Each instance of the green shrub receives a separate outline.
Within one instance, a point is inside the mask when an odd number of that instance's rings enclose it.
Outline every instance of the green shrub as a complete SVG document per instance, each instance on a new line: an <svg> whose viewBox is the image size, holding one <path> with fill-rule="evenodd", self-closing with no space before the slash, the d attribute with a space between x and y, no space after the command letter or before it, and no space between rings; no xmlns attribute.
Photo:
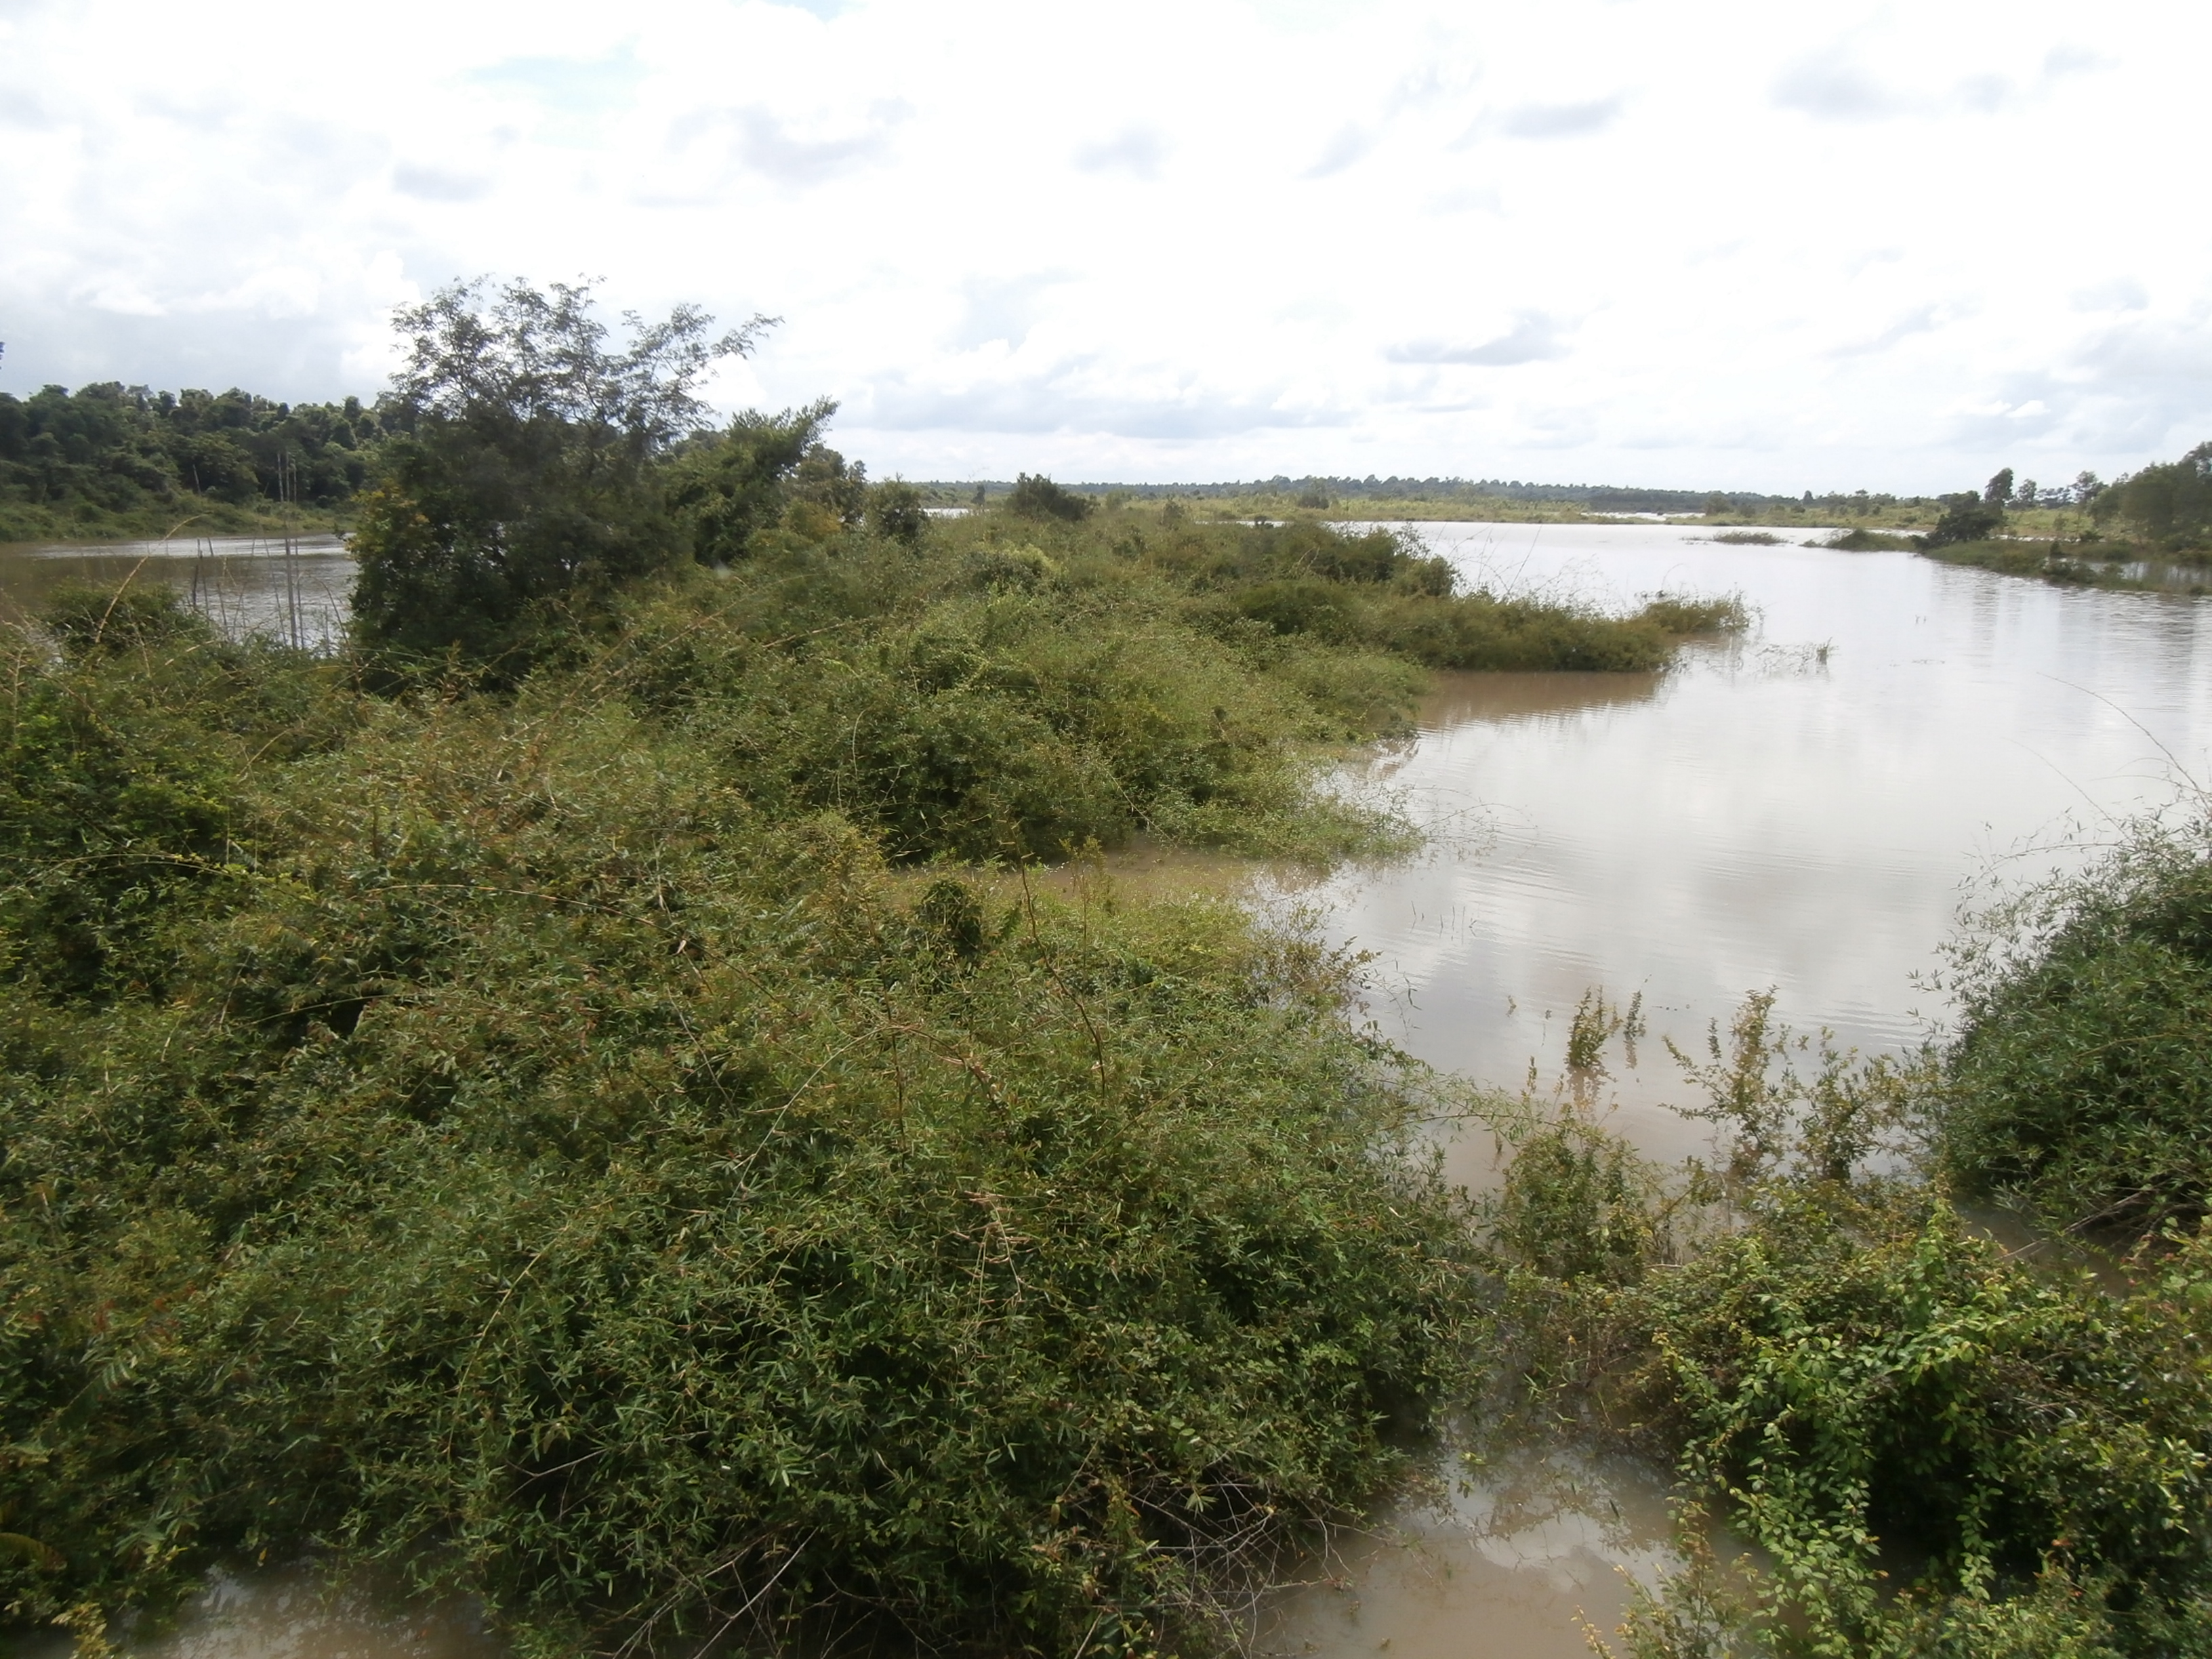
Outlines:
<svg viewBox="0 0 2212 1659"><path fill-rule="evenodd" d="M1740 594L1712 598L1662 592L1651 595L1638 616L1674 636L1742 632L1750 626L1750 611Z"/></svg>
<svg viewBox="0 0 2212 1659"><path fill-rule="evenodd" d="M2008 1252L1960 1218L1942 1188L1867 1167L1897 1164L1932 1092L1950 1086L1933 1059L1864 1064L1780 1030L1761 994L1687 1066L1722 1133L1718 1163L1666 1177L1596 1125L1572 1115L1528 1139L1491 1220L1504 1285L1507 1400L1620 1434L1678 1469L1690 1568L1636 1607L1624 1633L1638 1656L2023 1654L2052 1651L2144 1658L2203 1650L2212 1628L2212 1236L2170 1235L2120 1294L2085 1272ZM1723 1571L1700 1528L1709 1516L1763 1553Z"/></svg>
<svg viewBox="0 0 2212 1659"><path fill-rule="evenodd" d="M2212 442L2197 445L2177 461L2148 466L2096 495L2093 512L2100 526L2118 520L2172 552L2196 551L2212 544Z"/></svg>
<svg viewBox="0 0 2212 1659"><path fill-rule="evenodd" d="M1089 498L1067 490L1043 475L1021 474L1004 501L1006 510L1021 516L1043 520L1056 520L1072 523L1088 518L1096 504Z"/></svg>
<svg viewBox="0 0 2212 1659"><path fill-rule="evenodd" d="M349 723L349 699L305 656L263 643L224 642L163 587L108 592L64 587L53 593L46 622L64 652L61 664L48 664L40 641L18 636L6 644L10 695L0 702L0 975L45 994L100 995L164 987L175 967L165 938L176 907L218 902L252 859L255 837L241 787L257 755L284 760L337 740Z"/></svg>
<svg viewBox="0 0 2212 1659"><path fill-rule="evenodd" d="M0 1592L30 1618L161 1601L213 1560L320 1540L343 1559L389 1562L427 1586L477 1592L532 1653L732 1636L748 1647L879 1626L933 1645L1139 1650L1202 1635L1207 1595L1403 1469L1391 1433L1449 1400L1476 1315L1461 1218L1407 1143L1425 1103L1416 1080L1340 1019L1343 964L1300 941L1268 939L1229 907L1013 901L951 878L908 883L838 818L765 815L729 787L720 757L562 681L502 706L481 700L389 710L339 748L250 764L228 789L264 833L228 902L168 939L177 966L161 994L37 1002L10 990L0 1051L1 1504L49 1557L0 1559Z"/></svg>
<svg viewBox="0 0 2212 1659"><path fill-rule="evenodd" d="M920 491L900 480L895 479L874 485L868 492L866 511L866 523L871 532L880 538L912 544L919 541L930 523Z"/></svg>
<svg viewBox="0 0 2212 1659"><path fill-rule="evenodd" d="M1945 508L1934 528L1924 537L1923 546L1931 549L1986 541L1996 534L2004 524L2003 508L1969 492L1944 498Z"/></svg>
<svg viewBox="0 0 2212 1659"><path fill-rule="evenodd" d="M1924 544L1923 538L1912 535L1888 533L1873 531L1861 526L1833 537L1819 545L1831 550L1849 551L1917 550Z"/></svg>
<svg viewBox="0 0 2212 1659"><path fill-rule="evenodd" d="M345 663L226 641L161 603L65 596L46 639L13 641L0 840L0 1598L33 1620L160 1605L218 1561L317 1547L478 1596L532 1654L725 1639L762 1650L853 1635L971 1650L1139 1652L1217 1640L1210 1600L1406 1473L1413 1439L1458 1399L1484 1320L1466 1214L1419 1147L1431 1086L1346 1015L1352 964L1223 906L1035 898L1025 872L960 875L947 860L1020 865L1132 835L1308 856L1387 845L1396 826L1317 787L1333 747L1403 721L1428 636L1539 667L1663 661L1659 627L1449 592L1433 566L1395 541L1144 520L961 520L912 544L857 529L828 495L822 523L756 529L737 563L567 586L513 663L362 697ZM1340 640L1242 615L1240 593L1291 582L1327 589L1349 621Z"/></svg>
<svg viewBox="0 0 2212 1659"><path fill-rule="evenodd" d="M1642 1361L1622 1392L1655 1442L1676 1449L1686 1484L1769 1556L1764 1616L1775 1650L1827 1654L2023 1651L2024 1632L2093 1640L2095 1653L2148 1656L2199 1650L2212 1634L2206 1468L2212 1446L2212 1245L2192 1243L2140 1293L2115 1300L2090 1278L2033 1271L1967 1229L1942 1204L1855 1207L1791 1195L1762 1206L1751 1228L1720 1239L1680 1268L1653 1275L1632 1298ZM1913 1563L1895 1601L1885 1574Z"/></svg>
<svg viewBox="0 0 2212 1659"><path fill-rule="evenodd" d="M379 486L367 496L350 546L358 564L351 618L361 645L402 659L454 653L510 684L539 658L538 637L562 617L597 609L614 589L678 557L684 539L668 497L666 458L704 413L692 390L716 356L744 354L766 319L714 341L706 337L710 319L687 307L651 328L631 319L635 337L627 350L608 351L589 289L556 283L544 292L518 280L486 302L477 283L455 283L395 318L409 356L395 384L392 416L404 429L386 441L379 457Z"/></svg>
<svg viewBox="0 0 2212 1659"><path fill-rule="evenodd" d="M2138 825L2108 857L2088 871L2024 892L1985 915L1982 932L1960 951L1961 1030L1951 1049L1937 1133L1943 1165L1967 1191L2013 1196L2060 1225L2133 1233L2204 1214L2212 1185L2212 865L2206 860L2212 837L2201 823L2179 829Z"/></svg>

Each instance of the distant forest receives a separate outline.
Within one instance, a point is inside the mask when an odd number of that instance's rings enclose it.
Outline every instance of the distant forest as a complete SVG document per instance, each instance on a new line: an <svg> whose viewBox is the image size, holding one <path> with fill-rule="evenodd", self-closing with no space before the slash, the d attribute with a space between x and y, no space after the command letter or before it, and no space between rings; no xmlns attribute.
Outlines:
<svg viewBox="0 0 2212 1659"><path fill-rule="evenodd" d="M1364 478L1278 476L1269 479L1232 483L1139 484L1091 483L1066 486L1079 492L1103 495L1119 494L1136 499L1179 498L1208 500L1282 499L1315 509L1349 505L1364 500L1449 503L1499 500L1565 505L1595 513L1715 514L1744 514L1769 508L1817 507L1839 513L1876 511L1899 506L1928 506L1935 498L1866 492L1793 495L1753 492L1670 489L1583 484L1555 484L1516 480L1368 476ZM1012 493L1015 481L932 482L920 486L934 499L970 501L980 489L989 500Z"/></svg>
<svg viewBox="0 0 2212 1659"><path fill-rule="evenodd" d="M389 434L385 415L351 397L338 404L289 404L240 391L167 392L104 381L74 391L51 385L26 398L0 392L0 534L151 529L179 514L205 514L227 522L284 502L330 509L349 501L370 478L374 448Z"/></svg>
<svg viewBox="0 0 2212 1659"><path fill-rule="evenodd" d="M413 420L404 405L390 399L291 404L240 390L161 392L110 380L70 389L51 385L26 398L0 392L0 541L43 536L160 533L182 518L207 520L210 528L260 524L280 505L333 520L376 476L378 448ZM1482 503L1514 503L1569 513L1679 514L1744 520L1766 514L1868 519L1899 509L1944 509L1955 499L1860 491L1796 495L1428 477L1278 477L1247 482L1161 483L1089 483L1062 486L1079 495L1142 500L1169 498L1325 510L1370 501L1480 507ZM2204 446L2179 460L2120 477L2097 507L2101 522L2118 516L2155 541L2203 542L2212 514L2204 503L2212 465ZM2108 488L2086 472L2070 486L2042 490L2027 482L2002 504L2006 507L2087 506ZM1018 479L921 483L922 499L945 505L1001 499L1015 492Z"/></svg>

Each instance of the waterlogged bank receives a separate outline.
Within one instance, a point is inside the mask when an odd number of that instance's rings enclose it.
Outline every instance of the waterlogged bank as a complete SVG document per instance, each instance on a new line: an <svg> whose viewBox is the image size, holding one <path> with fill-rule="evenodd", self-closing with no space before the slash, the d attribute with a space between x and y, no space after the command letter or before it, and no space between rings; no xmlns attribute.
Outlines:
<svg viewBox="0 0 2212 1659"><path fill-rule="evenodd" d="M249 1567L214 1572L204 1588L156 1627L115 1636L113 1646L135 1659L512 1659L513 1647L487 1629L480 1610L462 1601L441 1605L408 1600L362 1580L338 1582L306 1565L286 1567ZM22 1636L12 1649L20 1659L70 1659L74 1638L60 1631Z"/></svg>
<svg viewBox="0 0 2212 1659"><path fill-rule="evenodd" d="M1430 543L1474 578L1606 604L1662 588L1742 592L1759 623L1744 640L1691 646L1666 676L1445 676L1421 709L1416 741L1378 754L1362 781L1394 790L1418 820L1440 830L1435 853L1395 866L1351 869L1315 890L1337 936L1378 953L1377 970L1401 994L1376 1004L1387 1032L1434 1064L1497 1085L1559 1071L1572 1009L1594 986L1623 1005L1640 992L1651 1033L1632 1067L1617 1048L1609 1060L1631 1132L1656 1154L1686 1149L1666 1102L1685 1097L1661 1036L1691 1045L1753 989L1777 988L1782 1017L1871 1053L1912 1045L1946 1005L1923 984L1969 881L2023 843L2169 798L2181 774L2212 776L2212 610L2181 597L2054 591L1898 554L1717 545L1692 529L1492 530Z"/></svg>
<svg viewBox="0 0 2212 1659"><path fill-rule="evenodd" d="M1547 1097L1564 1073L1574 1011L1595 987L1622 1010L1640 996L1641 1041L1607 1040L1585 1090L1607 1124L1656 1161L1719 1160L1711 1126L1674 1111L1703 1098L1663 1044L1668 1036L1701 1060L1709 1024L1729 1024L1748 992L1775 988L1778 1017L1875 1054L1909 1052L1951 1006L1928 981L1972 879L2080 861L2083 848L2019 855L2022 843L2080 828L2094 848L2110 818L2169 799L2180 772L2212 777L2212 613L2183 597L2049 589L1896 553L1717 544L1698 529L1487 526L1453 538L1430 526L1427 538L1474 580L1607 605L1661 589L1742 592L1760 622L1745 640L1693 646L1666 676L1443 676L1418 715L1419 736L1359 769L1361 787L1389 790L1436 837L1424 856L1263 890L1323 915L1330 938L1375 954L1371 1012L1384 1033L1433 1064L1510 1091L1532 1078ZM1408 1545L1370 1544L1337 1586L1302 1591L1279 1632L1281 1650L1337 1655L1492 1656L1565 1659L1588 1652L1577 1613L1609 1632L1627 1599L1615 1565L1648 1584L1670 1569L1663 1528L1609 1540L1600 1527L1577 1534L1588 1556L1505 1571L1516 1546L1484 1506L1482 1484L1455 1517L1407 1511ZM1582 1487L1586 1516L1631 1515L1649 1476L1599 1470ZM1454 1178L1495 1191L1506 1167L1497 1142L1476 1133L1454 1144Z"/></svg>
<svg viewBox="0 0 2212 1659"><path fill-rule="evenodd" d="M2196 597L2212 590L2212 562L2203 556L2175 557L2118 542L2004 539L1972 541L1926 548L1923 556L1944 562L1972 567L2013 576L2038 579L2058 586L2173 592Z"/></svg>

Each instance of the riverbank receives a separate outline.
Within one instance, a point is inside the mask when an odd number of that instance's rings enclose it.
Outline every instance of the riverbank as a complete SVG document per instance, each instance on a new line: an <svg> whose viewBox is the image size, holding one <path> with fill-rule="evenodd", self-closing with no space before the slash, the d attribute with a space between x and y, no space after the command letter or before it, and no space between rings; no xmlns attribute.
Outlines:
<svg viewBox="0 0 2212 1659"><path fill-rule="evenodd" d="M1946 563L1992 571L2004 575L2037 579L2058 586L2202 594L2212 589L2212 561L2177 559L2116 540L2034 539L2022 537L1921 547L1922 556Z"/></svg>
<svg viewBox="0 0 2212 1659"><path fill-rule="evenodd" d="M2080 724L2062 717L1967 740L1937 717L2022 652L1988 640L1989 578L1909 558L1722 544L1660 527L1588 526L1571 541L1406 543L1106 512L1063 526L988 514L900 538L776 532L747 562L647 584L546 634L532 671L495 696L441 664L389 665L386 695L365 696L346 659L225 645L155 605L80 604L15 673L7 781L7 1270L17 1287L9 1443L58 1447L49 1462L0 1470L20 1535L106 1571L91 1601L152 1606L234 1540L279 1558L301 1536L483 1595L507 1630L574 1651L647 1627L674 1641L721 1626L767 1650L838 1616L1004 1642L1211 1644L1280 1556L1419 1472L1419 1428L1533 1385L1508 1420L1650 1404L1642 1449L1697 1493L1771 1401L1723 1387L1835 1347L1923 1358L1974 1321L1999 1336L1998 1382L2045 1362L2167 1365L2196 1328L2153 1297L2108 1329L2088 1303L1983 1253L1911 1196L1747 1162L1719 1207L1599 1122L1475 1091L1399 1053L1393 976L1443 915L1531 1022L1466 1070L1517 1077L1523 1029L1626 1088L1629 1026L1731 1004L1742 981L1688 991L1662 976L1670 950L1723 975L1765 974L1740 926L1778 890L1818 895L1811 957L1832 963L1889 926L1905 826L1948 787L1976 823L2004 793L1978 771ZM1617 970L1592 968L1525 869L1472 903L1393 889L1394 932L1357 915L1288 928L1207 897L1142 896L1073 868L1042 882L1024 856L1139 831L1191 848L1388 852L1405 821L1386 790L1304 793L1360 736L1448 725L1441 699L1566 784L1575 732L1620 727L1577 805L1533 837L1591 915L1653 911ZM1848 1457L1805 1470L1817 1502L1770 1504L1864 1613L1848 1458L1918 1418L1866 1415L1890 1376L1877 1364L1817 1395ZM1818 586L1758 594L1780 637L1699 644L1671 671L1552 672L1579 651L1635 660L1650 629L1729 613L1648 597L1796 571ZM1954 1418L1977 1425L1975 1481L2029 1496L2087 1484L1974 1369L1945 1374ZM1536 1149L1509 1196L1470 1207L1439 1128ZM1869 706L1910 712L1877 743L1838 718L1833 675L1907 676ZM2194 1409L2088 1394L2095 1449ZM2172 629L2080 644L2174 690ZM1481 650L1536 672L1454 675L1415 706L1421 662ZM9 1588L70 1614L86 1587L26 1559ZM2087 627L2090 609L2025 589L1996 618ZM1423 980L1424 1018L1458 1030L1467 972ZM1735 1348L1744 1296L1791 1301L1792 1318ZM1755 1222L1761 1263L1710 1252L1730 1207ZM2033 672L1988 697L2010 720L2063 689ZM1524 781L1493 736L1472 776L1497 801ZM115 1529L156 1523L168 1576L114 1550ZM1803 1099L1723 1090L1795 1136ZM1697 1334L1689 1370L1653 1369L1654 1329ZM1866 895L1820 884L1856 847L1880 878ZM1637 1022L1588 990L1653 976ZM1674 1601L1764 1635L1699 1580ZM1946 587L1972 594L1962 633L1929 632ZM1498 911L1534 928L1528 957L1491 946ZM1426 788L1401 744L1371 757L1378 775ZM1917 945L1924 951L1955 893L1948 864ZM1931 1579L1940 1618L1983 1617ZM1750 708L1802 710L1760 740ZM1770 1605L1802 1617L1802 1577ZM1646 720L1680 702L1670 744Z"/></svg>
<svg viewBox="0 0 2212 1659"><path fill-rule="evenodd" d="M1455 1547L1474 1559L1466 1577L1436 1583L1424 1555L1390 1553L1293 1635L1349 1656L1387 1637L1413 1659L1462 1655L1492 1628L1515 1630L1514 1654L1561 1659L1586 1650L1565 1610L1545 1646L1513 1620L1560 1579L1601 1580L1613 1564L1659 1589L1648 1539L1621 1530L1595 1446L1637 1445L1736 1533L1698 1579L1676 1584L1674 1611L1732 1620L1736 1652L1796 1651L1747 1603L1791 1620L1775 1578L1729 1582L1726 1565L1759 1533L1708 1480L1742 1481L1744 1441L1721 1437L1729 1423L1773 1422L1785 1408L1739 1382L1806 1389L1798 1419L1850 1456L1769 1465L1798 1488L1759 1493L1770 1517L1802 1491L1838 1499L1816 1528L1766 1534L1865 1589L1851 1528L1917 1539L1915 1513L1936 1514L1941 1482L1872 1492L1875 1519L1838 1496L1861 1422L1881 1422L1890 1360L2002 1310L2008 1344L2051 1309L2085 1317L2076 1358L2100 1365L2162 1320L2177 1334L2160 1358L2192 1388L2196 1325L2153 1279L2106 1329L2103 1294L1994 1261L1938 1211L1837 1210L1788 1181L1758 1237L1765 1267L1705 1255L1716 1235L1751 1224L1749 1206L1686 1204L1685 1158L1721 1171L1733 1153L1711 1143L1710 1094L1684 1077L1662 1038L1704 1063L1708 1018L1726 1048L1746 989L1775 988L1773 1018L1865 1054L1908 1057L1955 1010L1933 977L1966 878L2069 862L2052 837L2069 810L2106 824L2163 797L2163 752L2197 771L2212 732L2200 663L2208 620L2200 604L2051 589L1892 551L1843 556L1800 545L1731 546L1691 528L1622 527L1431 538L1464 564L1600 601L1669 581L1741 591L1762 624L1743 644L1700 647L1656 685L1539 676L1459 684L1423 713L1420 744L1376 765L1419 820L1460 834L1466 850L1297 889L1296 901L1330 915L1328 937L1373 951L1381 1030L1431 1063L1499 1083L1534 1075L1540 1106L1577 1108L1590 1134L1555 1151L1550 1168L1577 1193L1579 1291L1554 1303L1560 1279L1534 1275L1530 1331L1583 1357L1557 1392L1498 1407L1505 1437L1565 1414L1589 1435L1553 1486L1487 1462L1469 1477L1499 1510ZM1478 1133L1455 1146L1452 1171L1473 1188L1496 1192L1517 1164ZM2015 1060L2101 1052L2081 1026L2018 1030ZM2118 1391L2080 1414L2086 1442L2130 1443L2132 1407ZM1944 1377L1965 1413L2003 1405L2002 1385L1965 1365ZM1828 1343L1869 1357L1862 1392L1809 1369ZM1583 1605L1619 1651L1674 1652L1647 1623L1642 1649L1611 1633L1610 1595L1595 1589ZM1976 1477L2006 1502L2028 1482L1990 1459ZM2064 1608L1965 1608L1961 1620L2063 1617ZM1895 1585L1921 1568L1911 1544L1875 1559ZM1884 1650L1874 1628L1829 1625L1843 1650ZM1925 1328L1903 1319L1906 1286L1936 1298ZM2189 1024L2162 1006L2134 1028L2145 1038ZM1875 1457L1902 1466L1929 1450L1899 1436ZM1929 1257L1960 1265L1948 1285L1912 1278ZM2187 988L2191 969L2143 963L2148 980ZM2194 1407L2168 1399L2166 1425L2195 1434ZM2001 1570L1989 1599L2002 1603L2029 1586ZM2059 1458L2031 1424L1999 1431ZM1664 1251L1644 1256L1653 1220L1667 1222ZM2091 985L2121 983L2105 965L2071 975ZM1403 1523L1425 1539L1437 1523L1417 1508ZM1545 1553L1579 1537L1584 1553L1553 1564ZM2021 1650L2063 1650L2049 1627ZM1684 1409L1684 1398L1724 1402L1710 1418ZM1570 1069L1578 1047L1602 1072ZM1679 1373L1644 1369L1674 1354Z"/></svg>
<svg viewBox="0 0 2212 1659"><path fill-rule="evenodd" d="M20 501L0 501L0 543L94 542L250 536L272 538L342 534L350 526L351 516L346 510L309 507L244 506L196 497L190 501L155 503L117 512L85 501L58 507Z"/></svg>

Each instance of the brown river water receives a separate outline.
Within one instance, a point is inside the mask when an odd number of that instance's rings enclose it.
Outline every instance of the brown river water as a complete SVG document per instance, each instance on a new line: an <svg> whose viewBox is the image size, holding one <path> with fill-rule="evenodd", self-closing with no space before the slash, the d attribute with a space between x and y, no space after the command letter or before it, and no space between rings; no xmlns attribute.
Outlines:
<svg viewBox="0 0 2212 1659"><path fill-rule="evenodd" d="M2179 594L2061 588L1889 553L1720 544L1685 526L1423 525L1419 532L1479 584L1627 610L1654 592L1739 592L1757 615L1747 637L1692 645L1665 675L1515 674L1445 676L1421 710L1418 734L1349 770L1346 787L1386 793L1432 834L1430 850L1405 862L1306 878L1285 872L1243 876L1255 901L1316 906L1330 936L1373 953L1370 1013L1389 1036L1435 1065L1508 1089L1559 1076L1571 1011L1595 988L1620 1005L1639 994L1650 1033L1632 1065L1614 1050L1607 1091L1615 1124L1649 1153L1672 1158L1699 1151L1706 1131L1668 1109L1689 1097L1660 1038L1692 1047L1753 990L1774 989L1780 1018L1871 1053L1922 1042L1946 1010L1927 978L1974 882L2027 876L2081 854L2117 817L2166 803L2212 775L2212 605ZM1281 1599L1258 1633L1268 1652L1407 1659L1573 1659L1588 1652L1580 1620L1609 1631L1636 1580L1650 1582L1669 1561L1664 1485L1650 1472L1567 1452L1531 1452L1516 1466L1485 1470L1441 1507L1390 1514L1314 1565L1312 1586ZM224 621L315 643L340 625L348 562L329 542L273 555L266 544L154 549L0 549L0 605L21 604L67 576L168 580ZM168 1659L431 1659L483 1647L465 1622L315 1601L295 1579L224 1580L177 1635L147 1650ZM1135 883L1222 878L1218 862L1136 858L1119 875ZM1482 1137L1454 1148L1451 1168L1472 1185L1495 1181L1492 1146Z"/></svg>

